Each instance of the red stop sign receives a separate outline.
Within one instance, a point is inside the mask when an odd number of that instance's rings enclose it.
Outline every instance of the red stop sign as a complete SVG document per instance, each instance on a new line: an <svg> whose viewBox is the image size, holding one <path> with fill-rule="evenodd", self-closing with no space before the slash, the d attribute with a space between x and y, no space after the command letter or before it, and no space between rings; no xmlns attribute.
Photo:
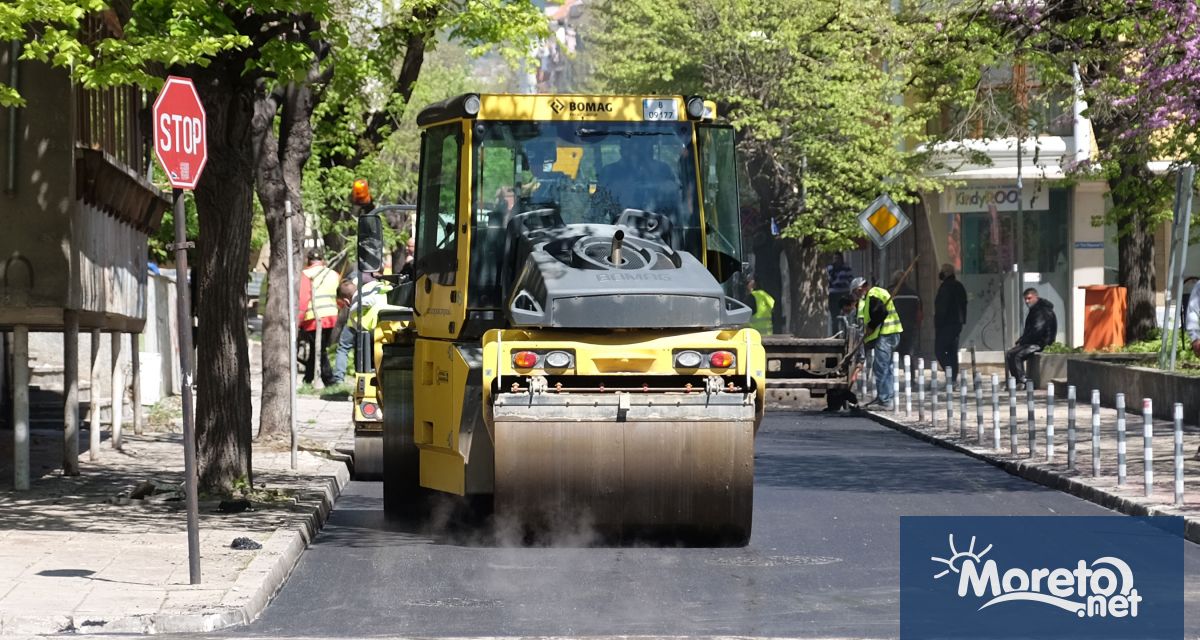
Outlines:
<svg viewBox="0 0 1200 640"><path fill-rule="evenodd" d="M153 106L154 152L168 174L172 187L179 189L193 189L198 181L207 159L206 138L206 114L191 79L169 75Z"/></svg>

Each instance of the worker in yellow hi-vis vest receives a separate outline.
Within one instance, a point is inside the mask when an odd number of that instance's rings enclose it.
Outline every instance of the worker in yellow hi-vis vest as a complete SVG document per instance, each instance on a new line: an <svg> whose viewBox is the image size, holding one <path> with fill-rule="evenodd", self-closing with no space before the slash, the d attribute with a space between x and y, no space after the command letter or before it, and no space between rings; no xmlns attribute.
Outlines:
<svg viewBox="0 0 1200 640"><path fill-rule="evenodd" d="M388 282L376 279L374 273L362 273L363 288L351 297L347 310L348 314L342 331L339 337L334 366L334 382L342 382L349 360L350 349L357 349L358 333L362 331L373 332L377 324L379 311L387 302L387 294L392 288ZM362 309L361 326L360 326L359 309L360 305Z"/></svg>
<svg viewBox="0 0 1200 640"><path fill-rule="evenodd" d="M769 335L773 333L773 325L772 320L775 301L773 297L764 290L757 288L755 279L749 279L747 285L755 304L753 317L750 324L752 328L756 330L762 335Z"/></svg>
<svg viewBox="0 0 1200 640"><path fill-rule="evenodd" d="M300 287L298 317L301 341L308 345L308 355L303 379L306 384L311 384L315 378L317 362L320 362L320 376L326 386L331 386L335 381L330 365L327 349L331 344L333 329L338 319L337 291L340 278L338 273L326 266L320 249L313 248L307 253L308 265L302 272ZM320 332L318 349L318 330Z"/></svg>
<svg viewBox="0 0 1200 640"><path fill-rule="evenodd" d="M875 380L876 396L867 406L877 405L890 406L893 398L893 384L892 355L898 345L903 330L903 326L890 293L882 287L871 287L865 278L855 277L851 284L852 292L857 302L858 316L863 328L864 344L873 350L872 372Z"/></svg>

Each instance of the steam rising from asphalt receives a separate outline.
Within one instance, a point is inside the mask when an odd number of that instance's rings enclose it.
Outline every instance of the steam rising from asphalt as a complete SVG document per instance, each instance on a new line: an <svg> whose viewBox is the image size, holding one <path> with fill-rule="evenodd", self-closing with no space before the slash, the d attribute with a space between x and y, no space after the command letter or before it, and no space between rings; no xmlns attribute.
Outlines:
<svg viewBox="0 0 1200 640"><path fill-rule="evenodd" d="M703 611L663 609L664 595L689 589L679 578L678 569L712 556L712 549L684 549L615 540L598 529L589 514L580 510L560 511L544 517L534 531L529 524L513 517L470 510L463 499L436 499L429 510L424 533L436 541L456 547L453 555L462 560L449 570L469 570L470 591L435 591L438 606L504 609L497 619L518 629L534 626L541 620L562 619L562 602L574 602L565 627L559 630L563 635L599 633L606 629L640 629L642 633L657 634L685 626L685 621ZM637 575L637 583L613 588L612 575ZM566 599L546 598L546 594L573 594ZM499 627L496 634L505 635L509 630Z"/></svg>
<svg viewBox="0 0 1200 640"><path fill-rule="evenodd" d="M559 509L539 511L537 521L525 521L512 514L493 514L488 504L471 502L466 499L439 495L431 498L427 517L423 524L422 533L434 539L439 539L451 544L473 547L522 548L526 547L583 549L618 542L599 531L588 511Z"/></svg>

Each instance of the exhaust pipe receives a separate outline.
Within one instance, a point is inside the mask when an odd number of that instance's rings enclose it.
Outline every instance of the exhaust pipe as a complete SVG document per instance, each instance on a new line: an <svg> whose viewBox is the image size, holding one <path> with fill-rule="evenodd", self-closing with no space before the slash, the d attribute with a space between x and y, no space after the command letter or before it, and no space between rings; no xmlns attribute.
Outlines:
<svg viewBox="0 0 1200 640"><path fill-rule="evenodd" d="M623 230L618 229L614 234L612 238L612 242L609 260L613 265L619 268L622 263L622 258L621 254L623 246L624 235L625 235Z"/></svg>

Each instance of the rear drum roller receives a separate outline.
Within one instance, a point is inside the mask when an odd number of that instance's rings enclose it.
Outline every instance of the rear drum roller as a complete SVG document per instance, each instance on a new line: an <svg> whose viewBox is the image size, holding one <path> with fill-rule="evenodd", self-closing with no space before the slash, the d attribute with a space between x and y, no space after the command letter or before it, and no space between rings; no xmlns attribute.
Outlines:
<svg viewBox="0 0 1200 640"><path fill-rule="evenodd" d="M370 423L364 426L356 425L354 445L354 480L377 481L383 479L383 447L382 428L379 423Z"/></svg>
<svg viewBox="0 0 1200 640"><path fill-rule="evenodd" d="M398 516L410 513L424 495L419 483L419 453L414 439L413 388L413 350L411 346L388 346L384 348L382 364L379 374L383 389L384 402L382 444L382 467L384 502L384 512L390 516Z"/></svg>

